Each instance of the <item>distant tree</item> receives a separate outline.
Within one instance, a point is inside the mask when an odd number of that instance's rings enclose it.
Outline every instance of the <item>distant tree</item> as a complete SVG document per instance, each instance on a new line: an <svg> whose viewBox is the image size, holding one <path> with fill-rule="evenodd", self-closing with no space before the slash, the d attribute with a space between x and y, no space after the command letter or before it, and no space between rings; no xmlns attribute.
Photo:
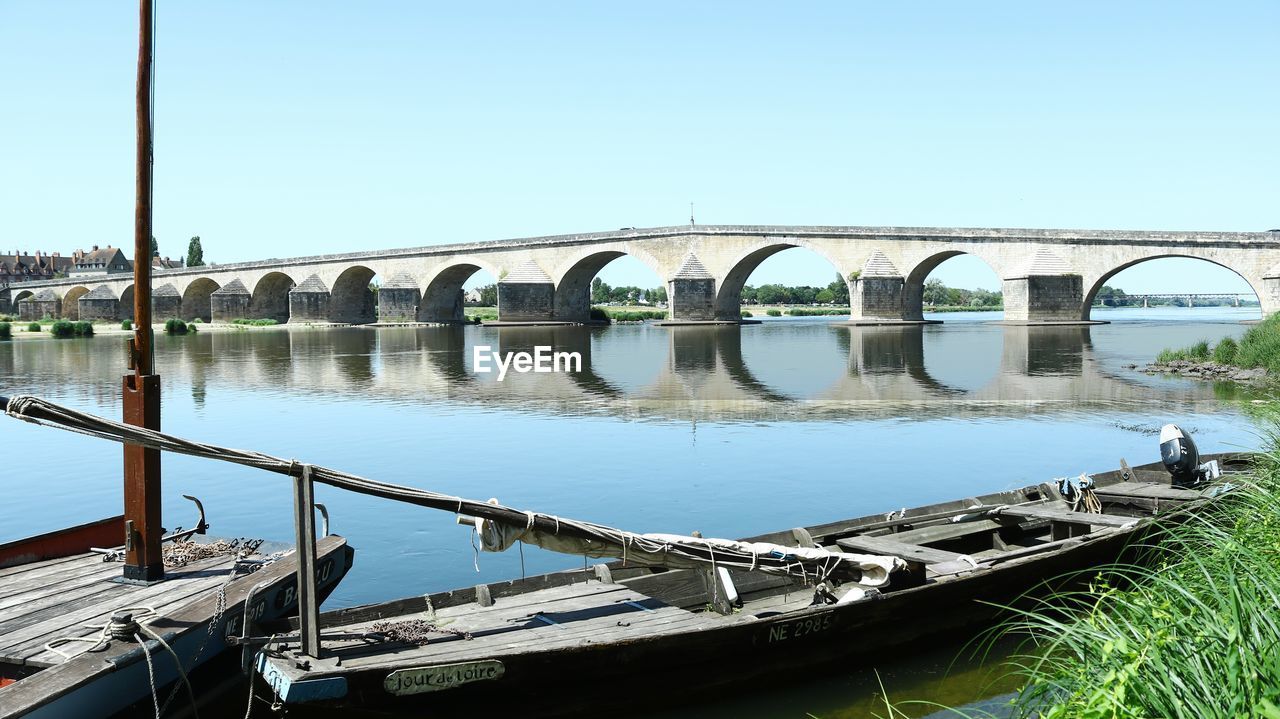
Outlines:
<svg viewBox="0 0 1280 719"><path fill-rule="evenodd" d="M480 305L485 306L497 306L497 288L496 284L489 284L477 288L480 298Z"/></svg>
<svg viewBox="0 0 1280 719"><path fill-rule="evenodd" d="M759 287L756 291L757 301L761 304L779 304L785 302L784 288L780 285L772 284L767 284Z"/></svg>
<svg viewBox="0 0 1280 719"><path fill-rule="evenodd" d="M598 276L592 282L591 301L594 303L602 303L610 301L611 288L608 284L603 282Z"/></svg>
<svg viewBox="0 0 1280 719"><path fill-rule="evenodd" d="M948 301L948 289L940 279L930 279L925 284L923 290L923 300L925 305L945 305Z"/></svg>
<svg viewBox="0 0 1280 719"><path fill-rule="evenodd" d="M651 303L663 303L668 302L668 294L666 286L659 286L648 291L648 298Z"/></svg>
<svg viewBox="0 0 1280 719"><path fill-rule="evenodd" d="M839 305L848 305L850 301L849 287L846 281L837 273L835 280L827 286L827 289L832 292L833 297L832 302Z"/></svg>
<svg viewBox="0 0 1280 719"><path fill-rule="evenodd" d="M1114 288L1104 285L1098 292L1095 299L1102 304L1110 307L1125 306L1131 303L1126 294L1122 289Z"/></svg>
<svg viewBox="0 0 1280 719"><path fill-rule="evenodd" d="M154 257L159 257L160 255L158 247L158 242L154 235L152 235L150 243L151 255Z"/></svg>
<svg viewBox="0 0 1280 719"><path fill-rule="evenodd" d="M187 267L205 266L200 236L193 236L190 240L185 263Z"/></svg>
<svg viewBox="0 0 1280 719"><path fill-rule="evenodd" d="M757 289L752 286L748 285L743 287L740 296L742 304L755 304L758 302L757 293Z"/></svg>
<svg viewBox="0 0 1280 719"><path fill-rule="evenodd" d="M822 304L831 304L834 300L834 294L831 289L827 288L819 291L815 296L815 301Z"/></svg>

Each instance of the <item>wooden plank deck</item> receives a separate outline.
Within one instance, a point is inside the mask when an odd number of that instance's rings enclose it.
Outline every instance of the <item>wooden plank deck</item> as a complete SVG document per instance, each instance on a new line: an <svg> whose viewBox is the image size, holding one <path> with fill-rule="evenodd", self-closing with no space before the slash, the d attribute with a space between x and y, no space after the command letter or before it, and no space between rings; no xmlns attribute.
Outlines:
<svg viewBox="0 0 1280 719"><path fill-rule="evenodd" d="M166 572L166 581L150 586L130 585L114 581L121 573L121 564L104 562L99 554L85 554L69 558L53 559L5 569L0 576L0 662L44 666L59 664L66 660L63 655L45 649L45 645L58 638L87 637L101 631L93 626L105 624L114 612L127 608L147 607L161 614L206 592L213 590L225 580L234 563L231 556L203 560ZM86 642L73 642L59 647L64 652L77 655L93 645Z"/></svg>
<svg viewBox="0 0 1280 719"><path fill-rule="evenodd" d="M1128 527L1137 524L1141 518L1072 511L1058 507L1043 505L1025 505L1008 507L1000 510L1000 515L1020 519L1045 519L1056 522L1063 522L1096 526L1121 527Z"/></svg>
<svg viewBox="0 0 1280 719"><path fill-rule="evenodd" d="M446 630L430 635L427 645L347 643L325 644L341 661L341 666L354 669L383 666L404 666L406 662L427 664L488 658L499 652L506 654L542 651L627 638L639 638L668 632L697 630L722 624L726 619L715 614L695 613L671 606L619 584L592 582L545 589L507 598L485 608L473 604L438 609L433 616L419 614L400 616L399 620L425 619ZM341 627L341 631L371 631L373 621ZM469 632L473 638L466 640L448 632Z"/></svg>

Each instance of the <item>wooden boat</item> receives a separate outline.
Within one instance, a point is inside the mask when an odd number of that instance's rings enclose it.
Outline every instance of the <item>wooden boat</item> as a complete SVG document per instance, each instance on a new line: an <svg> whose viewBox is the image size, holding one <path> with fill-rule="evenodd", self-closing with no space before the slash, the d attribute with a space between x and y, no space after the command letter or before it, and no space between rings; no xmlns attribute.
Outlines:
<svg viewBox="0 0 1280 719"><path fill-rule="evenodd" d="M317 656L304 656L296 639L268 641L257 656L257 671L282 701L381 710L436 717L468 715L510 706L529 716L587 711L658 697L667 702L681 691L740 681L790 681L803 666L883 655L928 636L989 624L1005 606L1052 578L1111 563L1152 534L1154 517L1183 518L1228 485L1220 482L1196 489L1174 487L1160 463L1092 475L1101 513L1076 511L1050 483L916 508L772 533L751 541L895 557L901 560L884 585L873 591L826 587L831 596L821 599L803 578L733 570L666 569L616 561L590 567L319 614L322 647ZM1244 466L1244 455L1219 455L1227 480Z"/></svg>
<svg viewBox="0 0 1280 719"><path fill-rule="evenodd" d="M0 718L23 717L36 718L105 717L141 701L150 715L153 690L162 704L181 680L175 658L186 675L225 652L228 637L241 634L246 605L255 625L263 625L297 613L297 564L293 550L281 547L277 557L266 546L223 543L217 551L195 552L195 543L169 545L203 558L168 569L164 582L138 585L119 581L122 566L92 547L110 546L126 533L123 515L0 545ZM333 590L352 565L353 551L341 536L327 536L317 541L316 586L322 598ZM123 612L140 626L116 622L125 638L101 640ZM185 709L193 699L181 689L171 704ZM154 636L158 636L177 656L172 655ZM141 646L132 634L146 641Z"/></svg>

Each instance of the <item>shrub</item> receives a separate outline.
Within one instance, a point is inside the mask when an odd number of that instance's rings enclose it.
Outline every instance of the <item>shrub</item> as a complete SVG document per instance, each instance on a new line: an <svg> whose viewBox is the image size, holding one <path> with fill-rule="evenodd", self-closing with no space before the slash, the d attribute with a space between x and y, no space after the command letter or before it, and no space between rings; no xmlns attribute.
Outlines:
<svg viewBox="0 0 1280 719"><path fill-rule="evenodd" d="M744 310L740 312L740 317L745 318L749 318L753 317L753 314L749 311Z"/></svg>
<svg viewBox="0 0 1280 719"><path fill-rule="evenodd" d="M196 333L198 330L198 326L194 323L190 323L185 326L188 333Z"/></svg>
<svg viewBox="0 0 1280 719"><path fill-rule="evenodd" d="M5 321L0 323L0 340L6 340L11 338L12 329L10 322Z"/></svg>
<svg viewBox="0 0 1280 719"><path fill-rule="evenodd" d="M768 309L766 312L767 315L771 317L780 317L782 314L781 310L777 309Z"/></svg>
<svg viewBox="0 0 1280 719"><path fill-rule="evenodd" d="M847 310L832 308L791 308L787 313L792 316L833 316L849 314Z"/></svg>
<svg viewBox="0 0 1280 719"><path fill-rule="evenodd" d="M1188 353L1191 358L1197 360L1208 360L1211 355L1210 346L1208 340L1202 340L1190 346Z"/></svg>
<svg viewBox="0 0 1280 719"><path fill-rule="evenodd" d="M75 326L72 322L65 320L57 320L50 327L51 334L56 338L69 338L75 336Z"/></svg>
<svg viewBox="0 0 1280 719"><path fill-rule="evenodd" d="M8 315L0 315L0 322L7 322L11 323L11 322L15 321L15 317Z"/></svg>
<svg viewBox="0 0 1280 719"><path fill-rule="evenodd" d="M1213 362L1221 364L1234 364L1238 353L1238 345L1234 339L1228 337L1220 341L1214 349L1213 354Z"/></svg>
<svg viewBox="0 0 1280 719"><path fill-rule="evenodd" d="M31 322L27 327L27 332L41 332L43 327L37 322Z"/></svg>
<svg viewBox="0 0 1280 719"><path fill-rule="evenodd" d="M164 330L166 334L177 335L182 335L188 333L187 324L180 319L176 318L169 318L164 325Z"/></svg>
<svg viewBox="0 0 1280 719"><path fill-rule="evenodd" d="M598 307L591 307L589 316L591 320L602 321L607 321L611 318L605 309Z"/></svg>
<svg viewBox="0 0 1280 719"><path fill-rule="evenodd" d="M94 331L92 323L89 321L80 321L73 323L73 331L75 336L82 337L90 337L94 335Z"/></svg>
<svg viewBox="0 0 1280 719"><path fill-rule="evenodd" d="M122 320L121 322L120 329L128 331L133 329L131 320Z"/></svg>
<svg viewBox="0 0 1280 719"><path fill-rule="evenodd" d="M203 319L199 317L197 317L192 320L192 323L196 324L200 324L203 323Z"/></svg>
<svg viewBox="0 0 1280 719"><path fill-rule="evenodd" d="M252 326L270 326L278 324L278 320L267 318L259 319L237 318L230 321L234 324Z"/></svg>

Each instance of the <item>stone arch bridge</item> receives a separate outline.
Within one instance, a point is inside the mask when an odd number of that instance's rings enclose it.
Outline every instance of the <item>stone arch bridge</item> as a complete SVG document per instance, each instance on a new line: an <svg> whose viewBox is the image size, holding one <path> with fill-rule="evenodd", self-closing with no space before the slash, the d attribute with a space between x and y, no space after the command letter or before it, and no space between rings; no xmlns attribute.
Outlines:
<svg viewBox="0 0 1280 719"><path fill-rule="evenodd" d="M769 256L793 247L807 248L826 258L849 283L853 320L885 323L921 321L923 284L930 272L945 260L964 253L979 257L1002 278L1006 320L1039 323L1088 321L1093 298L1113 274L1143 261L1163 257L1193 257L1218 264L1239 274L1259 297L1264 316L1280 309L1280 233L854 227L680 226L302 257L155 271L154 276L154 316L215 321L237 318L269 318L284 322L389 323L463 321L462 284L481 268L498 278L499 320L519 322L584 322L590 317L590 282L603 266L625 254L640 260L667 283L673 320L738 321L741 291L752 271ZM132 277L106 275L25 283L0 291L0 310L37 318L47 315L83 319L128 319L132 313ZM377 277L377 296L369 287Z"/></svg>

